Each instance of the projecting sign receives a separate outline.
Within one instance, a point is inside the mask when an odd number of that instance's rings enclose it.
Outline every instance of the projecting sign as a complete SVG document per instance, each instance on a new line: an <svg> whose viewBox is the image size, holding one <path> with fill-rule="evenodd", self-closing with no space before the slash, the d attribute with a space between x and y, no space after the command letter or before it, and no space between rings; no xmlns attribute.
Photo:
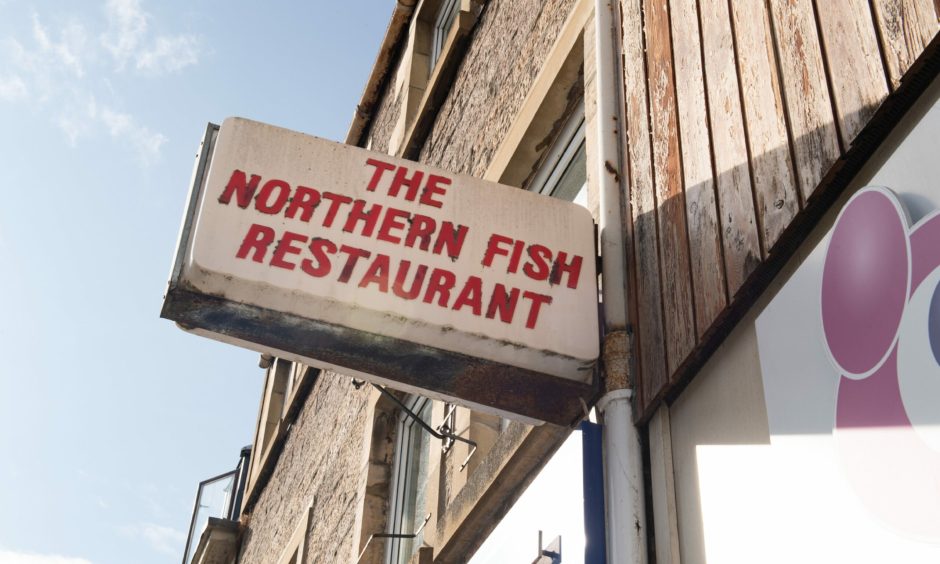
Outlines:
<svg viewBox="0 0 940 564"><path fill-rule="evenodd" d="M228 118L219 129L211 126L201 149L162 315L194 333L411 391L543 421L571 423L593 397L593 367L598 356L597 301L593 221L586 209L574 204L240 118Z"/></svg>

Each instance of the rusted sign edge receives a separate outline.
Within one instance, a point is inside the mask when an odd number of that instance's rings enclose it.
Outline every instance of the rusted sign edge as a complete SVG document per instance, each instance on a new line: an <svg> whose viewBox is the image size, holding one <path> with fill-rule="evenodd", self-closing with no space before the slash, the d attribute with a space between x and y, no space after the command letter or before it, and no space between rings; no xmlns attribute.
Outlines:
<svg viewBox="0 0 940 564"><path fill-rule="evenodd" d="M446 396L549 423L568 426L580 420L599 395L599 384L595 373L590 385L459 353L353 329L296 315L232 301L171 284L162 308L161 317L175 321L185 330L199 329L218 335L252 343L256 349L286 350L314 366L325 363L372 375Z"/></svg>

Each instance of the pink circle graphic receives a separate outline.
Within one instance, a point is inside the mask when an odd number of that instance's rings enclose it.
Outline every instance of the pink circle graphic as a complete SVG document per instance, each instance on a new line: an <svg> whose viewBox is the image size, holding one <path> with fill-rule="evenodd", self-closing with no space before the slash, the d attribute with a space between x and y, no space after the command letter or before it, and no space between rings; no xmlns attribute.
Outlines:
<svg viewBox="0 0 940 564"><path fill-rule="evenodd" d="M866 190L853 197L840 216L831 239L823 273L822 292L822 310L823 328L829 350L838 367L849 375L868 375L881 365L893 345L909 293L909 246L906 221L896 201L886 193L879 190Z"/></svg>
<svg viewBox="0 0 940 564"><path fill-rule="evenodd" d="M825 343L834 366L842 374L837 392L835 429L836 443L846 476L862 503L883 523L899 533L924 541L940 542L940 453L924 440L913 414L919 417L920 424L934 424L940 417L940 405L935 418L926 390L936 390L935 382L923 380L928 367L938 368L937 337L940 327L940 289L928 288L930 300L927 315L919 315L921 306L910 309L911 300L925 294L917 292L922 282L938 278L928 278L940 268L940 213L929 216L912 229L905 211L893 193L885 188L865 188L850 199L836 221L824 263L821 293L821 312ZM914 359L899 361L899 352L922 335L929 335L930 348L913 349ZM928 419L924 419L923 403L915 401L926 397ZM914 389L916 400L904 395Z"/></svg>

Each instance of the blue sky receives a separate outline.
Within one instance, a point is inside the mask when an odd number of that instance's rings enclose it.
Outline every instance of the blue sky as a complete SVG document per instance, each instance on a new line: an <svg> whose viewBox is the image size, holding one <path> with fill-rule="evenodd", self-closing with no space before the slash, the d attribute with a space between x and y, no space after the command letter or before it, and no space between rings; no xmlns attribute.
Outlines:
<svg viewBox="0 0 940 564"><path fill-rule="evenodd" d="M342 141L372 65L394 4L393 0L292 2L108 0L81 2L0 0L0 543L0 564L86 564L179 562L197 482L234 467L240 448L252 440L262 376L255 354L186 334L158 316L197 145L207 122L238 115Z"/></svg>

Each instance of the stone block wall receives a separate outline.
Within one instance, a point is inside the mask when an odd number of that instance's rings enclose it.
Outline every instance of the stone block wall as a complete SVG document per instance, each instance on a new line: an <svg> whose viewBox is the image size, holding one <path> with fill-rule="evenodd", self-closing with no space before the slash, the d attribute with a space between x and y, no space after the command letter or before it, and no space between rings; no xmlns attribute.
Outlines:
<svg viewBox="0 0 940 564"><path fill-rule="evenodd" d="M313 513L306 540L307 562L345 562L353 551L353 534L363 470L361 460L369 394L368 388L357 390L352 386L349 377L325 371L320 376L292 428L271 477L251 512L243 537L239 563L275 563L311 504Z"/></svg>

